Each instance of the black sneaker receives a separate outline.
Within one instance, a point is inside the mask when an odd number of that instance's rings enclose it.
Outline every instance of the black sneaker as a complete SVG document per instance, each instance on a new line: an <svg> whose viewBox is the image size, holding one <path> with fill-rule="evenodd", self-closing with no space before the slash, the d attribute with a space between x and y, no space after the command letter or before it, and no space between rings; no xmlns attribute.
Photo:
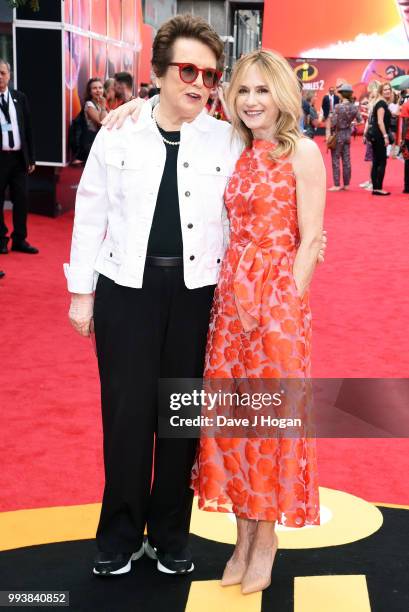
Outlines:
<svg viewBox="0 0 409 612"><path fill-rule="evenodd" d="M184 574L192 572L194 568L190 552L186 549L179 554L165 553L150 545L150 544L147 538L144 543L144 549L147 556L152 559L157 561L157 569L162 572L169 574Z"/></svg>
<svg viewBox="0 0 409 612"><path fill-rule="evenodd" d="M144 545L142 544L141 548L136 553L109 553L99 552L94 561L94 565L93 572L95 575L104 576L121 575L127 573L131 570L131 562L137 560L143 556L144 552Z"/></svg>

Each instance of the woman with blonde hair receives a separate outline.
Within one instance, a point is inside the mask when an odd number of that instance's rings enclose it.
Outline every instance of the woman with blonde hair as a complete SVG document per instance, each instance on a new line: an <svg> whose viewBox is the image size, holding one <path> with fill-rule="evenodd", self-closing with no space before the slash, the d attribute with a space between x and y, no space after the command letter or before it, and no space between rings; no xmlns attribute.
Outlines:
<svg viewBox="0 0 409 612"><path fill-rule="evenodd" d="M107 78L104 83L104 96L106 100L106 104L109 111L112 110L118 106L115 95L115 80L112 78Z"/></svg>
<svg viewBox="0 0 409 612"><path fill-rule="evenodd" d="M365 145L365 154L364 161L371 162L371 168L369 174L369 180L362 183L358 186L367 190L372 191L372 182L371 175L373 156L372 143L366 138L365 134L367 130L374 104L378 101L378 90L380 82L376 80L373 80L369 82L367 89L368 95L368 103L366 111L363 113L361 109L361 114L365 120L363 142Z"/></svg>
<svg viewBox="0 0 409 612"><path fill-rule="evenodd" d="M234 68L228 94L233 130L240 135L246 145L226 190L225 198L230 224L230 239L221 270L211 316L205 365L204 379L245 378L249 379L290 378L304 379L310 376L311 334L311 314L309 304L309 289L320 246L325 198L325 171L319 148L299 131L301 100L297 79L288 62L276 52L261 50L242 57ZM241 584L243 594L265 589L270 583L272 566L277 548L276 523L293 527L319 523L319 502L315 448L313 440L305 438L214 438L202 436L192 481L199 495L199 509L235 513L238 532L235 550L224 571L222 585Z"/></svg>
<svg viewBox="0 0 409 612"><path fill-rule="evenodd" d="M381 83L378 89L378 97L373 107L370 120L364 132L365 137L369 139L372 145L373 153L373 160L371 173L372 189L372 194L376 196L389 196L390 192L383 190L383 182L385 174L387 161L387 148L389 144L393 144L393 138L390 132L392 115L388 105L391 103L393 93L390 83Z"/></svg>

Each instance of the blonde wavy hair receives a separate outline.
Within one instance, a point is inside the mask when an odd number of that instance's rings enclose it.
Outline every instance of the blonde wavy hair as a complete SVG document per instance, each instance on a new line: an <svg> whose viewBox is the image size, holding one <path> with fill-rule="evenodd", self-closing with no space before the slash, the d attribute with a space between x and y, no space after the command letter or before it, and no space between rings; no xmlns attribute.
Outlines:
<svg viewBox="0 0 409 612"><path fill-rule="evenodd" d="M238 116L236 104L239 89L242 84L242 79L248 68L253 65L257 66L269 89L273 100L279 111L277 120L275 125L274 136L279 143L269 154L272 160L291 156L295 151L297 141L302 137L299 125L302 109L301 87L298 80L291 66L278 52L269 50L258 50L243 56L238 60L234 67L227 95L227 102L231 115L231 121L234 133L241 137L248 147L252 147L253 135L251 131Z"/></svg>
<svg viewBox="0 0 409 612"><path fill-rule="evenodd" d="M390 82L382 82L384 83L380 83L378 89L377 94L378 92L378 99L384 95L384 90L387 86L388 87L392 90L391 91L393 95L393 90L391 86Z"/></svg>
<svg viewBox="0 0 409 612"><path fill-rule="evenodd" d="M369 98L369 109L372 110L376 104L383 96L383 91L386 86L390 87L393 95L393 90L389 82L381 82L375 80L371 82L372 86L371 91ZM369 90L369 85L368 88Z"/></svg>

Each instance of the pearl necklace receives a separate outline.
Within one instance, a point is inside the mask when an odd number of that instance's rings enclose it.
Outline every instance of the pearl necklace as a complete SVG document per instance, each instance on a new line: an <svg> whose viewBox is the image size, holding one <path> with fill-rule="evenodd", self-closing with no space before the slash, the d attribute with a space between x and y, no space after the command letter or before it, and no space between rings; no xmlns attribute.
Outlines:
<svg viewBox="0 0 409 612"><path fill-rule="evenodd" d="M176 146L180 145L180 141L172 141L165 138L159 131L160 135L161 135L163 142L169 145ZM151 115L158 129L159 130L159 126L155 116L154 111L156 109L153 109Z"/></svg>

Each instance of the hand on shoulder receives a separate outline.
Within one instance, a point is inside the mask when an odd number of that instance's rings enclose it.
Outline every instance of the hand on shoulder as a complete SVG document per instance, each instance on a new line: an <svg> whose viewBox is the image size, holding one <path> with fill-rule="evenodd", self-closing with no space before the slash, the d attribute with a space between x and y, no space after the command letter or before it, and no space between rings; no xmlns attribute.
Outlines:
<svg viewBox="0 0 409 612"><path fill-rule="evenodd" d="M145 101L140 98L135 98L113 110L111 110L107 116L103 120L101 124L109 130L115 127L119 130L122 126L130 115L135 123L138 120L144 104L149 104L149 101Z"/></svg>

